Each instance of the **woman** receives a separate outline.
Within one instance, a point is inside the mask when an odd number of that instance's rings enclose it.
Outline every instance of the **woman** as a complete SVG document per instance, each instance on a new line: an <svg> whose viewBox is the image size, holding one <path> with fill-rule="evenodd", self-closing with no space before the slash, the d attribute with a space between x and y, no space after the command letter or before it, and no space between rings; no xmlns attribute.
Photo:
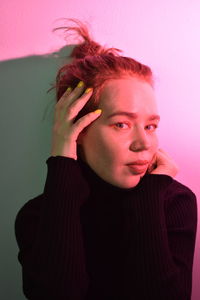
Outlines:
<svg viewBox="0 0 200 300"><path fill-rule="evenodd" d="M158 148L158 142L156 134L159 118L153 86L152 74L150 68L130 58L120 56L115 48L105 49L92 40L85 25L74 19L79 26L66 29L76 31L85 41L81 44L76 46L71 55L73 59L70 65L65 65L57 74L57 100L52 137L52 145L51 156L47 159L48 171L43 194L27 202L18 213L15 224L16 236L20 251L18 257L23 273L23 292L28 299L45 299L94 300L101 299L126 300L130 299L145 300L189 300L191 296L193 259L194 255L197 221L196 197L190 189L173 179L177 172L176 165L166 152Z"/></svg>

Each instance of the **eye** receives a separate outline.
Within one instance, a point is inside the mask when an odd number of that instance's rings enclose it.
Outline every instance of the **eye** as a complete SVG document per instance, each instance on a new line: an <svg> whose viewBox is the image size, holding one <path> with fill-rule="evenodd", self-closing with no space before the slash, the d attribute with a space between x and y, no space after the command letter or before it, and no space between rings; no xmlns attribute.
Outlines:
<svg viewBox="0 0 200 300"><path fill-rule="evenodd" d="M129 128L129 124L122 122L118 122L113 125L113 126L117 128L118 129L128 129Z"/></svg>
<svg viewBox="0 0 200 300"><path fill-rule="evenodd" d="M158 126L159 125L153 124L149 124L151 125L147 125L146 128L148 131L155 131Z"/></svg>

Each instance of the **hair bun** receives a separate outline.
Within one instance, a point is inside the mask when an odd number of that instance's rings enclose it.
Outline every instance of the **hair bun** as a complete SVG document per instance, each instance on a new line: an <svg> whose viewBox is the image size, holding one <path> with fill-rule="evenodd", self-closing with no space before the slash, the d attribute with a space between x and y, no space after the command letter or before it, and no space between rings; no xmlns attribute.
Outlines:
<svg viewBox="0 0 200 300"><path fill-rule="evenodd" d="M75 47L72 52L70 56L74 58L84 58L86 56L93 56L103 54L103 49L99 44L94 41L90 40L84 42L83 43L76 46Z"/></svg>

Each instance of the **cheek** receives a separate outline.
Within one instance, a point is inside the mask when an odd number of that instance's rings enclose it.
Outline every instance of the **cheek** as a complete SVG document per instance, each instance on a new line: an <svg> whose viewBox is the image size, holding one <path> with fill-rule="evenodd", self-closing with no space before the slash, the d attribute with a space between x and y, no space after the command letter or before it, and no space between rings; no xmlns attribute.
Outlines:
<svg viewBox="0 0 200 300"><path fill-rule="evenodd" d="M156 152L158 149L159 144L158 139L159 138L155 135L152 140L151 145L152 152Z"/></svg>
<svg viewBox="0 0 200 300"><path fill-rule="evenodd" d="M98 155L98 160L107 153L109 152L109 145L108 140L104 134L100 131L95 129L91 129L86 133L82 141L83 141L82 144L84 151L87 157L88 156L93 157L97 157Z"/></svg>
<svg viewBox="0 0 200 300"><path fill-rule="evenodd" d="M96 142L96 146L97 150L101 155L104 159L112 161L114 156L116 155L115 152L117 152L117 145L111 141L109 137L105 135L99 134Z"/></svg>
<svg viewBox="0 0 200 300"><path fill-rule="evenodd" d="M154 143L156 148L158 148L159 143L157 135L155 135L155 139Z"/></svg>
<svg viewBox="0 0 200 300"><path fill-rule="evenodd" d="M93 155L98 156L98 160L107 163L112 164L119 156L122 151L123 143L119 143L119 140L115 139L114 138L111 133L106 130L100 130L91 132L90 136L89 137L90 143L90 147L95 153Z"/></svg>

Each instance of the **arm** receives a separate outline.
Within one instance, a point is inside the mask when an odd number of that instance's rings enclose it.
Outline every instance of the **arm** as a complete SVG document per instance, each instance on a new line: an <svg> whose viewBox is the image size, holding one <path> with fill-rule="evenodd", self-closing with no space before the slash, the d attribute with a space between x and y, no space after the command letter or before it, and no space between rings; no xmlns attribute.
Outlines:
<svg viewBox="0 0 200 300"><path fill-rule="evenodd" d="M81 81L74 90L69 87L55 105L54 124L52 132L52 144L51 157L47 160L48 166L48 172L44 192L37 217L34 212L29 211L27 206L22 209L17 218L16 223L16 235L20 249L19 258L23 268L23 287L25 295L31 300L48 299L54 299L59 300L63 299L76 300L82 299L87 289L88 279L85 268L85 260L82 235L79 214L81 205L88 196L87 185L83 179L77 163L77 142L80 132L100 116L100 111L88 113L74 122L79 112L91 97L92 93L92 88L86 90L84 94L80 97L86 87Z"/></svg>
<svg viewBox="0 0 200 300"><path fill-rule="evenodd" d="M84 202L88 195L87 185L82 176L76 161L70 158L58 156L59 157L51 157L47 160L48 170L46 182L43 194L37 210L33 211L27 206L21 209L17 216L15 224L16 236L20 250L19 255L19 260L22 266L23 274L23 289L27 298L32 300L49 299L54 299L58 300L63 299L83 299L88 286L88 278L85 267L85 258L81 228L79 218L80 206Z"/></svg>
<svg viewBox="0 0 200 300"><path fill-rule="evenodd" d="M140 277L138 281L142 283L137 286L136 293L141 299L184 300L189 300L191 296L192 282L192 269L195 245L197 222L197 207L196 198L192 191L185 186L171 178L176 175L178 169L175 163L169 155L160 148L152 161L153 169L150 165L149 172L150 174L143 178L143 189L138 189L138 196L135 201L133 210L137 212L134 226L136 230L133 241L133 248L135 245L135 251L136 255L135 260L135 272ZM139 251L143 249L142 255Z"/></svg>
<svg viewBox="0 0 200 300"><path fill-rule="evenodd" d="M129 268L130 272L128 278L134 278L137 273L137 282L141 283L136 288L136 295L142 299L183 300L189 300L191 296L192 276L192 268L194 252L197 221L197 214L196 199L193 193L188 189L174 182L170 184L171 177L160 175L148 175L145 179L145 190L142 189L138 191L138 196L135 200L134 207L137 212L136 219L133 224L135 229L135 234L132 243L133 250L136 255L134 259L135 263ZM127 256L127 262L131 260Z"/></svg>
<svg viewBox="0 0 200 300"><path fill-rule="evenodd" d="M190 299L191 295L192 287L192 273L195 245L197 225L197 205L196 196L187 188L179 183L174 181L166 196L167 197L166 206L166 224L168 233L169 243L170 250L172 254L174 263L178 266L180 280L182 289L180 290L183 294L183 299ZM173 192L175 188L176 192Z"/></svg>

